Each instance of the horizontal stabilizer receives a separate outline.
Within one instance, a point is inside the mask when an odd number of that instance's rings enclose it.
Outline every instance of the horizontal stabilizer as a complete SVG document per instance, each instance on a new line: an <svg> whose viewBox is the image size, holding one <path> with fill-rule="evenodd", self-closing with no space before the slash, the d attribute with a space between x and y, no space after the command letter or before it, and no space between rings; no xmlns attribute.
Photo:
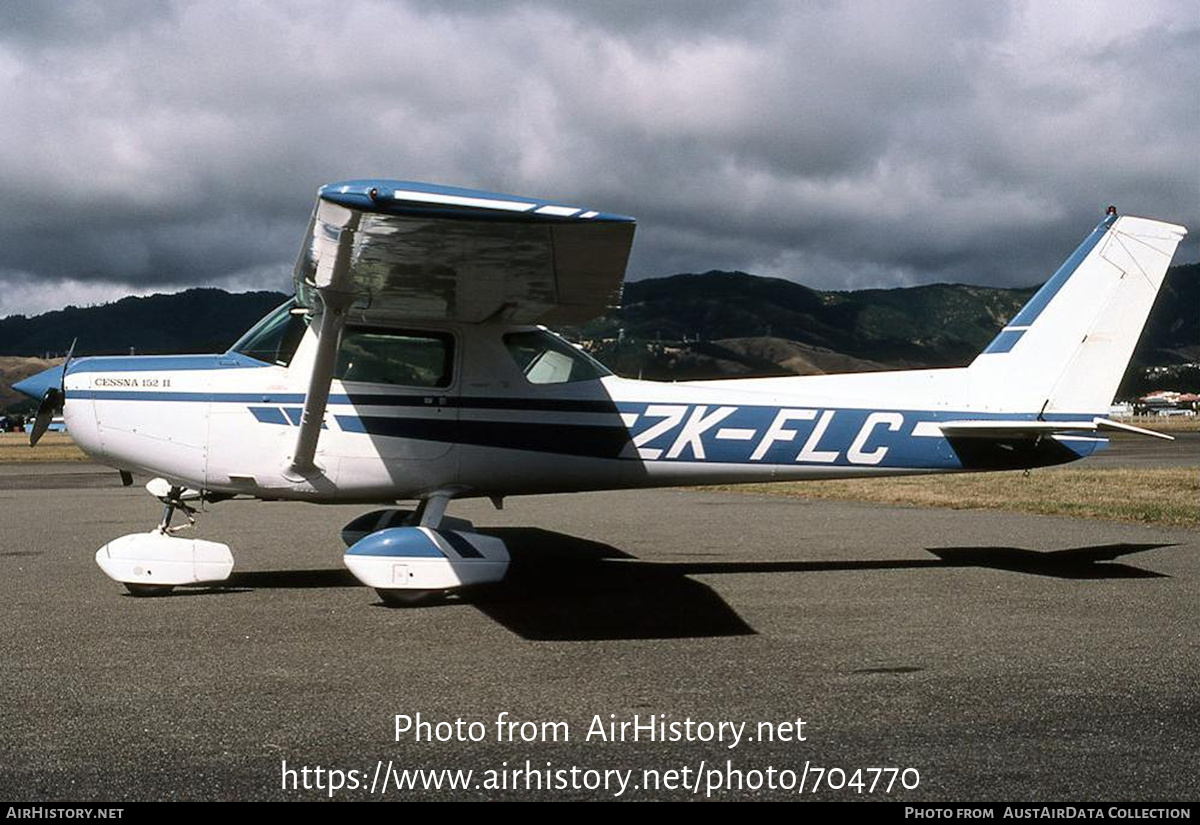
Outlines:
<svg viewBox="0 0 1200 825"><path fill-rule="evenodd" d="M945 422L937 426L946 438L977 438L990 439L1013 438L1033 438L1080 431L1116 430L1168 440L1174 440L1172 436L1105 418L1097 417L1091 419L1046 421L1032 420L970 420Z"/></svg>
<svg viewBox="0 0 1200 825"><path fill-rule="evenodd" d="M1157 438L1165 440L1175 440L1173 436L1121 422L1115 421L1110 419L1096 418L1096 422L1099 429L1107 429L1128 432Z"/></svg>

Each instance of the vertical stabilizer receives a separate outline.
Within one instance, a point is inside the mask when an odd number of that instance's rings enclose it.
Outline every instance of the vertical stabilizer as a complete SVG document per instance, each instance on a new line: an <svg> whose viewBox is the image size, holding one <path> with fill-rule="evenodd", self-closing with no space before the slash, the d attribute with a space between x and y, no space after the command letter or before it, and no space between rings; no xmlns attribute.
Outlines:
<svg viewBox="0 0 1200 825"><path fill-rule="evenodd" d="M1127 366L1176 249L1187 231L1181 226L1135 217L1119 216L1111 212L976 359L967 370L972 408L1008 412L1068 413L1104 413L1108 409Z"/></svg>

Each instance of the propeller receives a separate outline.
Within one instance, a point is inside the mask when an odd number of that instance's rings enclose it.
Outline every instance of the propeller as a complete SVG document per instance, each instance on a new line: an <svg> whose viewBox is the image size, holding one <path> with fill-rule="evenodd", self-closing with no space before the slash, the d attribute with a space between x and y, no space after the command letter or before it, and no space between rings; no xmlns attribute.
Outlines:
<svg viewBox="0 0 1200 825"><path fill-rule="evenodd" d="M63 364L59 388L51 387L46 390L40 402L30 434L30 446L35 446L50 426L54 416L62 412L65 405L65 379L68 367L77 342L77 337L71 344Z"/></svg>

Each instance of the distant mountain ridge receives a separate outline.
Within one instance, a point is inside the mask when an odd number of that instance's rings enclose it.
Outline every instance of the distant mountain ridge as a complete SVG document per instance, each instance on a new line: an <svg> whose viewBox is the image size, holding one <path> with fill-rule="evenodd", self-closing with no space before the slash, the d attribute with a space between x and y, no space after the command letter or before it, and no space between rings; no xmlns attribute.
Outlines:
<svg viewBox="0 0 1200 825"><path fill-rule="evenodd" d="M621 324L627 337L712 340L753 337L779 338L893 366L944 366L962 362L963 358L980 350L1031 295L1034 289L1005 289L943 284L916 287L845 292L819 291L789 281L734 272L712 272L635 282L626 286L622 310L600 323L609 330L614 322Z"/></svg>
<svg viewBox="0 0 1200 825"><path fill-rule="evenodd" d="M89 307L71 307L31 317L17 315L0 318L0 355L40 356L49 353L63 353L77 339L77 355L126 354L133 348L137 353L176 353L223 352L260 318L287 299L287 295L267 291L231 293L212 288L197 288L178 293L124 298L112 303Z"/></svg>
<svg viewBox="0 0 1200 825"><path fill-rule="evenodd" d="M579 333L602 359L623 374L640 374L649 378L685 379L722 375L757 375L967 365L1037 289L1008 289L950 284L843 292L815 290L793 282L735 272L714 271L628 283L625 290L622 309L588 324ZM1200 362L1200 263L1171 267L1133 358L1136 367ZM841 356L840 362L823 355L814 361L796 348ZM635 341L650 342L638 350ZM668 347L661 342L682 342Z"/></svg>
<svg viewBox="0 0 1200 825"><path fill-rule="evenodd" d="M625 286L623 308L570 332L619 374L671 380L740 375L774 375L962 365L968 363L1029 298L1036 288L1008 289L952 284L845 292L815 290L797 283L738 272L713 271L630 282ZM77 354L223 352L256 321L288 297L276 292L227 293L216 289L195 289L176 294L126 298L107 305L59 310L34 317L14 316L0 319L0 356L60 355L78 337ZM1200 363L1200 263L1171 267L1133 360L1136 367Z"/></svg>

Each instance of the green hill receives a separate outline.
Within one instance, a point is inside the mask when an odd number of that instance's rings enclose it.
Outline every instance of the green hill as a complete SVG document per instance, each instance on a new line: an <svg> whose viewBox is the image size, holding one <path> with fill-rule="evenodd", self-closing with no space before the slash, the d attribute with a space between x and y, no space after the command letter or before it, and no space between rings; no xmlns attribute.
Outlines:
<svg viewBox="0 0 1200 825"><path fill-rule="evenodd" d="M232 294L216 289L193 289L174 294L124 298L113 303L90 307L69 307L33 317L17 315L0 318L0 355L39 356L64 353L74 339L78 340L76 351L78 355L123 354L133 349L139 353L174 353L223 352L261 317L288 297L276 292L256 292Z"/></svg>
<svg viewBox="0 0 1200 825"><path fill-rule="evenodd" d="M960 363L981 349L1032 294L1033 289L1011 290L945 284L899 289L840 292L818 291L788 281L759 277L737 272L711 272L630 283L626 288L621 311L584 329L589 336L624 329L626 337L665 340L711 340L745 337L780 338L890 365L944 366Z"/></svg>

